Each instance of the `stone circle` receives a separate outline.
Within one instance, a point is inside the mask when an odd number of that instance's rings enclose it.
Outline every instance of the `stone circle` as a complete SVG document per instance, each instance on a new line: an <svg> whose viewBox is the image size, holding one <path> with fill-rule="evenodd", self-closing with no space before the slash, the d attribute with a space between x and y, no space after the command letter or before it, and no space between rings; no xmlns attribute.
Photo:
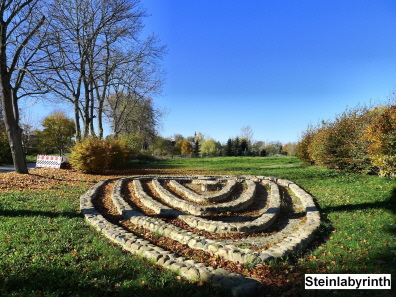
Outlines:
<svg viewBox="0 0 396 297"><path fill-rule="evenodd" d="M320 215L311 196L296 184L288 180L262 176L137 176L104 180L95 185L86 193L80 197L80 208L88 222L107 237L132 253L145 257L166 268L176 271L186 278L192 280L210 281L217 285L230 288L235 296L248 293L253 294L261 285L256 279L244 277L221 268L214 268L179 255L155 245L147 239L139 237L134 232L109 221L95 206L99 191L108 183L115 183L110 193L111 202L118 214L135 226L166 237L185 245L192 249L208 252L223 259L252 267L273 259L284 257L293 252L302 251L312 240L320 224ZM183 224L172 224L171 219L176 219Z"/></svg>

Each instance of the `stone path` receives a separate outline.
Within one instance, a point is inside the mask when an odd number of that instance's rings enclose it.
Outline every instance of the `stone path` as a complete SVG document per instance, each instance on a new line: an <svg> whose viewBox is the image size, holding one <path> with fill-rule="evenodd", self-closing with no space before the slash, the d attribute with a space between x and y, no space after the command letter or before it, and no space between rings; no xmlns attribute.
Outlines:
<svg viewBox="0 0 396 297"><path fill-rule="evenodd" d="M167 237L190 248L210 253L228 260L252 266L302 250L309 244L320 224L320 216L311 196L292 181L269 177L259 176L234 177L227 176L137 176L118 179L112 189L111 200L119 215L136 226L147 229L154 234ZM178 272L187 279L208 281L229 288L234 296L246 294L252 296L262 286L257 280L240 276L221 268L215 269L173 253L155 245L131 232L110 222L95 208L93 203L98 196L98 191L107 183L115 180L104 180L92 188L80 198L81 210L88 222L113 241L121 245L124 249L152 260L158 264ZM176 218L188 225L188 230L170 223L160 217ZM206 237L190 230L201 230L209 234L219 234L218 240L212 236ZM146 216L147 211L158 214L154 216ZM123 191L125 187L133 189L127 193ZM197 185L202 184L201 190L197 192Z"/></svg>

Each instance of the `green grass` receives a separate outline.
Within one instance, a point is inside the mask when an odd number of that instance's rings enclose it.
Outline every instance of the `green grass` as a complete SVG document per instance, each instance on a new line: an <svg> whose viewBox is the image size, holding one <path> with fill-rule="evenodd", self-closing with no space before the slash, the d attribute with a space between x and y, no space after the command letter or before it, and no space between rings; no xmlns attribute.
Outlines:
<svg viewBox="0 0 396 297"><path fill-rule="evenodd" d="M176 275L129 254L110 242L86 224L78 209L79 204L78 197L88 189L84 185L74 188L65 187L47 191L33 191L0 193L0 296L186 296L213 296L217 294L209 285L201 286L178 279ZM396 273L396 181L377 177L346 173L305 165L293 157L254 158L231 157L227 158L168 159L155 161L135 161L129 165L135 168L176 168L219 174L259 175L272 176L293 180L313 195L321 210L323 223L310 252L296 255L284 261L272 261L274 271L284 271L286 266L290 273L301 273L297 279L302 280L305 273ZM305 291L302 287L301 294L312 296L326 296L328 292ZM355 291L340 291L336 296L361 296ZM380 291L370 291L370 297L374 294L389 296Z"/></svg>
<svg viewBox="0 0 396 297"><path fill-rule="evenodd" d="M298 259L291 259L294 271L302 271L306 273L390 273L395 275L396 271L396 181L380 177L342 172L304 164L296 158L290 157L256 158L252 157L232 157L228 158L184 159L175 159L159 160L153 164L155 168L187 168L197 170L207 170L213 173L248 174L270 176L274 176L291 180L297 183L312 195L320 208L323 222L314 247L311 253ZM382 295L384 291L371 291L370 294ZM304 294L314 295L318 292L303 291ZM341 294L355 294L350 291L345 291ZM278 264L274 263L280 267L284 267L286 263ZM321 293L325 296L329 292L325 291Z"/></svg>
<svg viewBox="0 0 396 297"><path fill-rule="evenodd" d="M262 174L263 170L271 169L278 169L282 170L287 169L300 169L304 167L298 159L293 157L269 157L265 158L253 157L218 157L216 158L176 158L172 159L168 158L164 159L160 159L153 161L143 161L135 160L130 164L135 168L145 168L148 166L152 168L164 169L169 168L176 168L194 170L199 170L223 172L227 171L230 174L234 173L237 174Z"/></svg>
<svg viewBox="0 0 396 297"><path fill-rule="evenodd" d="M170 296L206 296L214 290L208 286L199 287L184 280L179 280L177 275L157 267L122 250L87 225L78 209L79 202L78 197L87 190L82 186L74 189L64 189L45 191L27 191L22 193L10 192L0 194L0 296L160 296L164 294Z"/></svg>
<svg viewBox="0 0 396 297"><path fill-rule="evenodd" d="M37 161L37 155L26 155L25 158L27 163L32 163Z"/></svg>

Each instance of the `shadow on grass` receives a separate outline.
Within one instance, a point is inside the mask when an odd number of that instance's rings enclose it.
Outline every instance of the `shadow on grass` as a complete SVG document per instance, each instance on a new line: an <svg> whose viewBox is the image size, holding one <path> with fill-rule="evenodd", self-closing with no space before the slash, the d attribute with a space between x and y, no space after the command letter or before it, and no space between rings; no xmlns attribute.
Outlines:
<svg viewBox="0 0 396 297"><path fill-rule="evenodd" d="M17 209L19 210L4 210L0 209L0 216L7 217L31 217L42 216L52 218L62 217L73 218L81 218L82 214L81 213L69 212L57 212L43 211L23 210Z"/></svg>
<svg viewBox="0 0 396 297"><path fill-rule="evenodd" d="M328 217L329 214L336 212L353 212L361 210L374 209L383 209L391 211L394 214L396 214L396 187L391 192L389 198L384 201L368 203L348 204L349 205L331 206L320 209L322 223L321 227L317 233L315 240L312 246L315 248L326 242L331 235L334 228L331 221ZM374 251L363 256L358 253L354 265L354 269L351 273L374 273L370 268L363 268L368 263L377 263L378 269L377 273L389 273L390 271L394 271L394 267L395 259L389 246L382 251ZM383 230L383 232L395 235L396 233L396 226L393 224ZM347 273L342 267L335 273Z"/></svg>
<svg viewBox="0 0 396 297"><path fill-rule="evenodd" d="M19 274L11 274L4 277L0 277L0 295L3 296L113 296L126 296L130 297L139 296L178 296L182 297L187 296L227 296L224 291L219 290L209 287L209 285L197 286L197 284L175 280L176 275L163 278L158 278L158 272L153 268L143 269L141 264L131 262L129 267L123 266L115 268L97 267L89 267L79 268L67 267L68 263L61 263L66 266L60 267L28 266ZM153 275L147 276L148 272Z"/></svg>
<svg viewBox="0 0 396 297"><path fill-rule="evenodd" d="M339 211L346 212L350 212L358 210L372 209L376 209L380 208L392 211L395 215L396 213L396 188L394 188L391 193L390 197L386 200L384 201L368 203L350 204L345 205L333 206L322 208L321 209L322 212L330 213L331 212L341 212Z"/></svg>

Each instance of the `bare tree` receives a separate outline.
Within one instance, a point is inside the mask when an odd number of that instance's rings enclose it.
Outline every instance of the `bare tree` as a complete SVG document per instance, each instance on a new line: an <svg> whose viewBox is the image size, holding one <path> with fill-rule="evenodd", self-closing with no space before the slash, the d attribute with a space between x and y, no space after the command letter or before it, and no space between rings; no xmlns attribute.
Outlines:
<svg viewBox="0 0 396 297"><path fill-rule="evenodd" d="M249 146L251 144L253 140L253 136L254 134L252 129L250 125L246 125L248 126L243 126L241 129L240 138L244 139L248 142Z"/></svg>
<svg viewBox="0 0 396 297"><path fill-rule="evenodd" d="M34 91L28 92L23 83L26 78L30 74L29 70L33 59L41 45L41 41L37 37L40 29L43 25L45 21L45 17L41 14L38 0L0 0L0 75L1 97L4 121L8 137L14 164L17 173L27 174L28 170L25 161L21 137L22 131L19 124L19 118L18 99L25 95L35 94Z"/></svg>
<svg viewBox="0 0 396 297"><path fill-rule="evenodd" d="M138 41L133 47L123 46L122 49L116 48L106 50L107 55L103 61L103 65L106 65L107 70L98 75L99 79L95 80L96 84L98 107L98 127L99 135L103 136L102 119L102 114L106 114L115 126L120 126L117 122L125 121L129 118L121 115L130 112L136 115L136 111L131 110L136 106L138 110L143 106L148 106L152 108L151 100L152 96L159 94L163 83L163 73L158 62L162 57L166 47L158 45L157 37L152 35L143 41ZM160 115L160 111L152 109L156 119ZM104 107L107 102L107 108ZM116 101L120 98L120 102ZM116 128L115 133L118 133Z"/></svg>
<svg viewBox="0 0 396 297"><path fill-rule="evenodd" d="M149 142L157 136L157 128L163 114L160 110L156 109L153 104L151 98L140 98L136 96L132 98L124 94L116 93L118 94L113 94L108 97L106 103L106 114L109 118L114 135L117 137L121 134L128 135L140 135L145 143Z"/></svg>
<svg viewBox="0 0 396 297"><path fill-rule="evenodd" d="M157 47L155 38L151 37L144 41L139 40L139 35L143 27L142 22L145 13L140 6L140 0L53 0L50 40L46 49L48 73L39 77L41 83L45 83L60 99L64 99L73 104L75 120L77 140L90 135L103 136L103 122L104 104L109 95L116 93L116 89L121 85L133 89L138 82L142 85L142 74L146 75L150 66L150 59L156 55L159 57L164 48ZM97 119L98 127L96 131L93 119ZM144 67L145 71L139 71Z"/></svg>

